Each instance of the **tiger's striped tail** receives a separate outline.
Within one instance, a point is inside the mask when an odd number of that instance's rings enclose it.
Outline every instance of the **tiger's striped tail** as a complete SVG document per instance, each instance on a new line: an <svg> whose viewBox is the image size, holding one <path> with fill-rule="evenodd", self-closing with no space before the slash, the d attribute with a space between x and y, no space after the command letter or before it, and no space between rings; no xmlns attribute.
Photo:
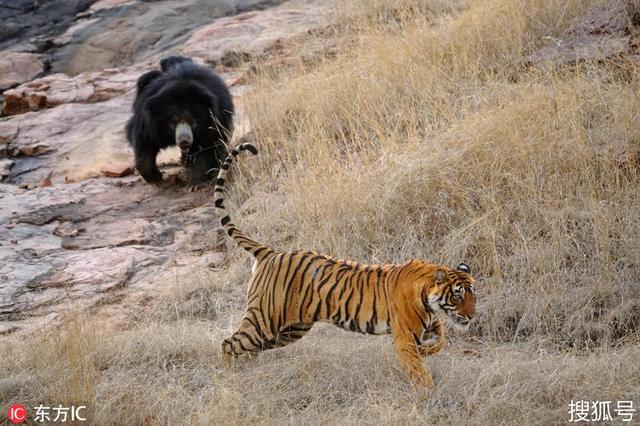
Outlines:
<svg viewBox="0 0 640 426"><path fill-rule="evenodd" d="M233 238L239 246L245 249L255 257L258 258L272 251L272 249L247 237L233 224L224 204L224 195L227 191L226 183L228 174L231 167L239 153L243 151L248 151L257 156L258 151L255 146L249 143L243 143L234 148L229 154L221 166L215 183L214 196L214 204L220 218L220 222L229 236Z"/></svg>

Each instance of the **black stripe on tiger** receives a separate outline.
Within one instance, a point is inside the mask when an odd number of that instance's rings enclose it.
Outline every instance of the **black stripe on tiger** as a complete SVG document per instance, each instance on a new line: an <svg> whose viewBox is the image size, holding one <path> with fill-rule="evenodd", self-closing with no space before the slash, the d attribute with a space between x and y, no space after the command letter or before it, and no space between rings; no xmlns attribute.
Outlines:
<svg viewBox="0 0 640 426"><path fill-rule="evenodd" d="M214 205L220 218L220 222L227 234L233 238L239 246L246 250L260 260L273 251L267 246L251 239L243 234L233 223L228 213L224 204L225 198L224 194L228 192L225 186L228 181L228 173L237 156L244 151L248 151L254 155L258 154L257 148L253 145L249 143L244 143L239 145L231 151L221 166L215 183L214 194Z"/></svg>

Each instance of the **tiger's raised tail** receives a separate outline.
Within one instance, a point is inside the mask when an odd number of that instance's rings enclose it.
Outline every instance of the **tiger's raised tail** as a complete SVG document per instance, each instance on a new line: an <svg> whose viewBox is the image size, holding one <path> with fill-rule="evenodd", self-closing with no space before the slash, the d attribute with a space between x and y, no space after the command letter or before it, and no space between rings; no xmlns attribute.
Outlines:
<svg viewBox="0 0 640 426"><path fill-rule="evenodd" d="M245 249L255 257L259 259L265 255L272 252L271 248L265 245L255 241L244 235L233 223L224 204L224 195L227 191L226 183L228 173L238 154L243 151L248 151L257 156L258 151L255 146L249 143L243 143L234 148L229 154L224 162L221 166L216 180L214 192L214 204L220 218L220 222L229 236L233 238L239 246Z"/></svg>

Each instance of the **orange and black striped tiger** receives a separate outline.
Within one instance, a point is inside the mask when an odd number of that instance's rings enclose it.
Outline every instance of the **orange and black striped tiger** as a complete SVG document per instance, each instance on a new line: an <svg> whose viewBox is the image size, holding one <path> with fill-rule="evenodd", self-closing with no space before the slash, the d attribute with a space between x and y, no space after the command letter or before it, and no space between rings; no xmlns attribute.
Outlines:
<svg viewBox="0 0 640 426"><path fill-rule="evenodd" d="M256 258L248 287L246 313L235 333L221 343L221 349L226 362L243 353L252 353L287 345L303 337L317 321L329 322L348 330L369 334L392 334L396 350L407 373L415 385L433 386L431 375L422 363L421 356L434 354L440 350L444 343L443 325L435 312L443 312L459 325L466 328L475 314L474 280L467 265L461 263L456 269L412 259L404 264L366 265L353 261L336 259L312 252L282 252L257 242L246 236L232 223L224 205L225 184L228 172L237 155L246 149L256 156L257 150L252 144L244 143L233 149L220 169L215 188L215 206L220 214L222 227L237 243Z"/></svg>

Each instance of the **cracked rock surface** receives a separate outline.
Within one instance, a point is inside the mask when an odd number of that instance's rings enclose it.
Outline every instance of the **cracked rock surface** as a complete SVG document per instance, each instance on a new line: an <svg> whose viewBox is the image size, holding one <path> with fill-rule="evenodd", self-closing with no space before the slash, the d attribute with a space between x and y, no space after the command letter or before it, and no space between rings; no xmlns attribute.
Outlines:
<svg viewBox="0 0 640 426"><path fill-rule="evenodd" d="M238 109L236 138L249 127L243 115L243 95L251 89L246 77L252 61L306 31L322 26L332 2L324 0L229 0L214 2L201 0L149 2L138 0L86 0L82 2L45 1L42 10L34 1L0 1L0 15L7 24L0 33L0 58L6 58L6 52L22 52L43 65L31 73L18 72L19 78L3 83L3 116L0 120L0 336L26 332L62 321L66 313L76 309L100 309L107 306L110 315L127 298L159 294L177 274L194 268L217 268L226 261L220 230L212 203L212 188L191 192L175 178L181 169L174 167L179 157L177 150L166 150L158 159L168 182L160 186L149 185L132 172L133 155L125 140L124 126L130 114L137 76L157 66L159 58L174 53L187 54L199 62L214 66L231 88ZM242 62L222 64L221 58L242 57ZM58 14L49 22L42 19L43 13ZM282 57L293 53L276 49Z"/></svg>
<svg viewBox="0 0 640 426"><path fill-rule="evenodd" d="M207 203L210 196L205 192L186 193L180 186L160 188L144 184L136 176L123 179L91 179L72 184L25 190L4 186L0 198L2 206L11 206L0 213L0 239L2 243L0 247L0 315L4 321L17 322L35 315L42 316L58 312L61 305L80 300L87 305L99 302L103 293L122 288L144 280L170 261L178 248L205 231L211 239L211 246L201 248L201 252L217 250L215 227L217 221L213 209ZM202 229L188 228L194 221L201 225Z"/></svg>

